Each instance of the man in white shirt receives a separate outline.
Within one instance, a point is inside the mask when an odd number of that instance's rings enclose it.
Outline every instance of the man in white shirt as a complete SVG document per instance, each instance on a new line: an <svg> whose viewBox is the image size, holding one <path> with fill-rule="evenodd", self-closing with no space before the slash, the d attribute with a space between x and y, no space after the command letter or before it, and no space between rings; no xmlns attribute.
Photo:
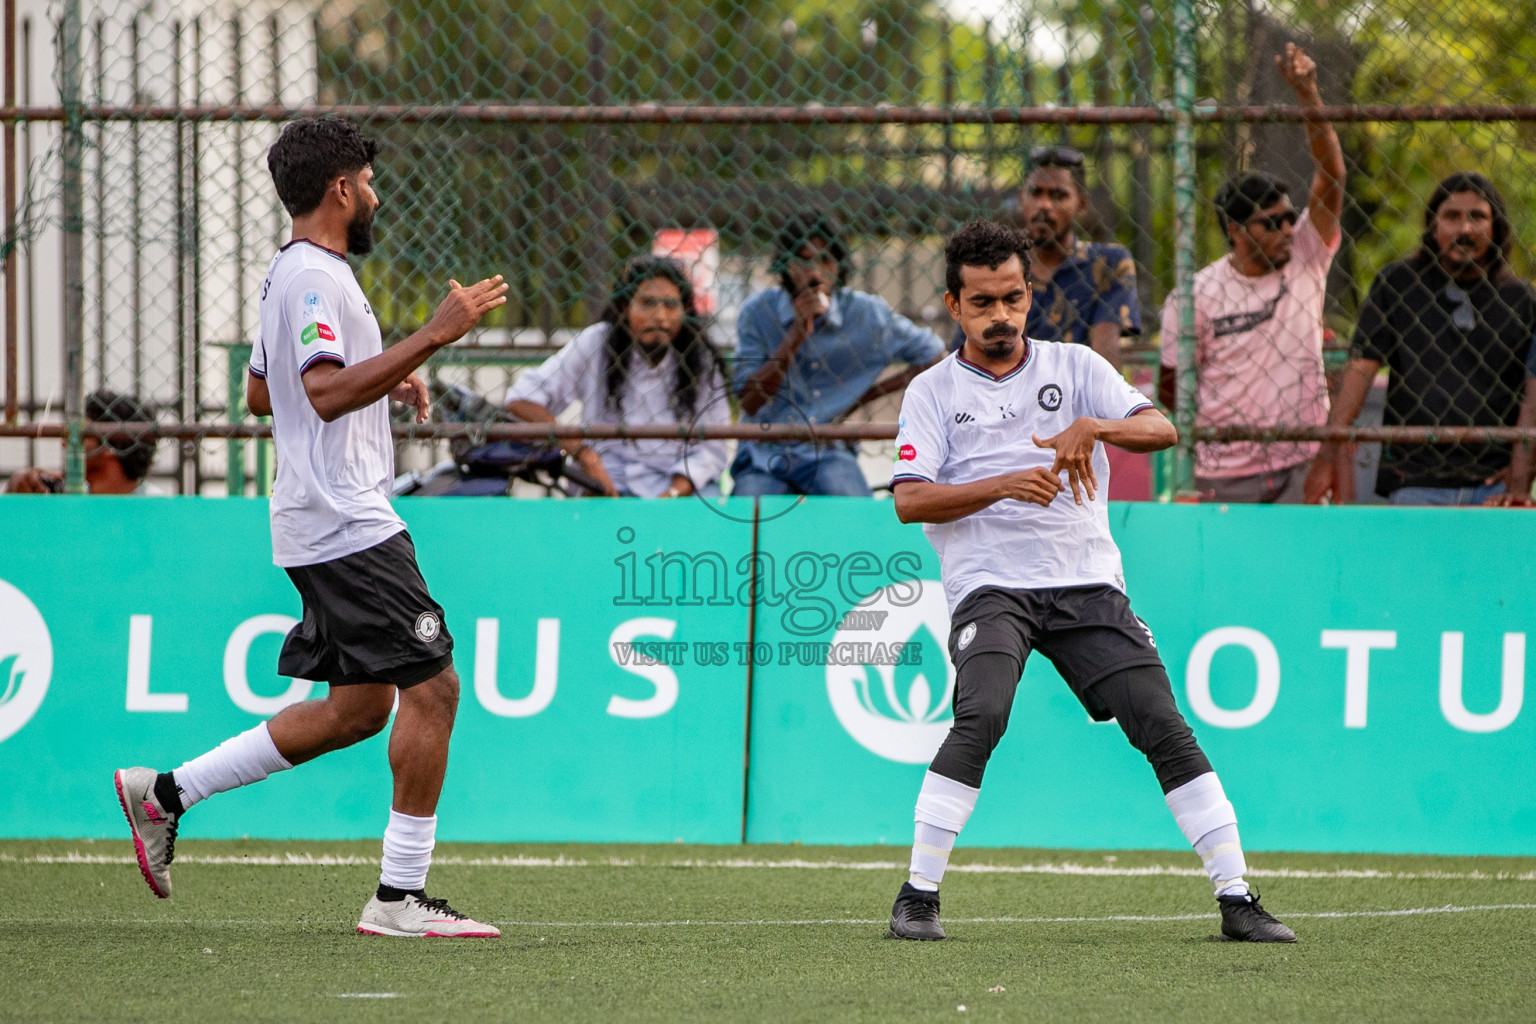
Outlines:
<svg viewBox="0 0 1536 1024"><path fill-rule="evenodd" d="M582 404L582 423L671 424L687 427L729 424L730 409L716 352L701 325L688 272L678 260L642 255L626 264L599 322L585 329L543 364L520 375L505 394L508 411L530 422L551 422L575 401ZM611 496L674 497L691 494L719 495L718 479L725 464L725 442L676 439L609 439L572 447L572 453Z"/></svg>
<svg viewBox="0 0 1536 1024"><path fill-rule="evenodd" d="M910 872L891 911L890 938L942 940L938 891L950 852L975 805L987 761L1002 736L1027 655L1036 647L1051 661L1095 721L1114 719L1153 766L1178 825L1203 859L1221 908L1223 935L1242 941L1295 942L1295 934L1264 911L1242 877L1245 869L1233 808L1180 713L1149 629L1131 610L1107 514L1108 466L1104 443L1144 453L1176 444L1177 430L1098 353L1086 346L1028 339L1030 238L1016 229L983 220L966 226L946 244L946 306L965 332L965 346L909 384L902 407L893 488L898 518L920 523L938 555L951 617L950 654L957 671L953 725L925 777L915 811L916 829Z"/></svg>
<svg viewBox="0 0 1536 1024"><path fill-rule="evenodd" d="M114 773L118 797L131 826L140 869L156 896L168 897L177 826L190 806L216 793L263 780L268 775L370 737L384 728L399 698L388 751L395 781L378 891L365 908L357 931L380 935L495 937L497 932L424 893L459 686L452 662L452 639L417 567L412 542L388 500L394 465L388 399L412 404L423 422L429 407L426 386L413 372L431 353L457 340L506 298L500 275L463 288L456 282L424 328L384 351L379 326L345 258L372 249L372 218L379 202L371 186L377 144L346 121L324 118L287 124L267 158L279 196L293 220L292 239L273 259L260 296L260 339L252 354L248 394L251 411L272 416L278 468L270 505L274 562L285 569L303 598L303 619L283 641L278 673L331 683L327 697L290 706L271 719L167 773L136 767Z"/></svg>

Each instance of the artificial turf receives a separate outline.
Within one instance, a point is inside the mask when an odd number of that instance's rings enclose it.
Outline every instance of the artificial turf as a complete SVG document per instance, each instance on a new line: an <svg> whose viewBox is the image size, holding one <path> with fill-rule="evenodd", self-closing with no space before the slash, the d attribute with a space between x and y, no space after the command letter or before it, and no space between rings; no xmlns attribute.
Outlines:
<svg viewBox="0 0 1536 1024"><path fill-rule="evenodd" d="M0 1020L30 1022L463 1021L1032 1021L1111 1022L1536 1021L1536 859L1260 854L1249 857L1266 905L1302 937L1294 947L1214 942L1219 924L1207 884L1189 853L959 849L942 893L950 941L911 944L883 939L884 919L903 876L904 851L887 848L440 845L429 888L504 933L500 940L397 940L356 935L352 927L377 878L377 843L195 842L179 843L172 900L153 899L122 841L0 841L0 872L7 897L0 934Z"/></svg>

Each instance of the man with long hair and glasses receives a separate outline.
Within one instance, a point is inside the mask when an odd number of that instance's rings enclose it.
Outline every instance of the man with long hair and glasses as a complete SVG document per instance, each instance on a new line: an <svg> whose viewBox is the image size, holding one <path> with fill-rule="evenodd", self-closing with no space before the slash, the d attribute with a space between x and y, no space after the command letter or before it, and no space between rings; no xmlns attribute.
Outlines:
<svg viewBox="0 0 1536 1024"><path fill-rule="evenodd" d="M1246 172L1222 185L1214 204L1231 252L1198 272L1194 284L1197 384L1195 421L1200 426L1321 426L1328 415L1328 393L1323 361L1323 310L1329 266L1342 241L1339 224L1345 193L1345 164L1336 132L1326 121L1312 120L1305 125L1314 168L1306 209L1294 209L1287 184L1268 173ZM1318 447L1313 443L1239 441L1196 445L1195 485L1203 501L1301 503L1306 474ZM1159 397L1166 408L1174 408L1179 331L1177 294L1169 294L1162 315ZM1302 107L1322 107L1314 61L1290 42L1275 62Z"/></svg>
<svg viewBox="0 0 1536 1024"><path fill-rule="evenodd" d="M840 223L828 213L799 213L788 218L778 233L773 268L781 285L753 296L740 310L733 388L739 396L744 422L814 427L835 422L866 402L902 388L921 370L944 355L943 339L892 310L883 298L845 287L850 273L850 256ZM852 445L805 441L789 443L742 441L732 468L735 495L824 495L869 496L871 492ZM881 380L886 369L896 363L908 364L906 371Z"/></svg>
<svg viewBox="0 0 1536 1024"><path fill-rule="evenodd" d="M380 204L372 184L378 144L344 119L324 118L288 123L267 154L278 197L293 220L291 239L272 259L259 296L260 331L249 362L248 405L257 415L272 415L278 467L270 504L274 562L285 569L302 598L303 620L286 635L278 661L279 675L329 682L327 696L290 705L272 718L166 773L140 767L115 772L116 793L130 824L139 866L154 895L170 897L175 838L186 813L200 801L365 740L385 729L394 714L387 753L395 784L384 834L379 886L362 911L358 932L401 937L498 937L499 929L476 921L425 891L459 691L451 634L419 571L411 538L389 502L395 452L388 407L390 399L413 406L420 423L428 413L428 390L415 371L430 355L462 337L506 298L500 274L463 288L456 280L426 325L385 350L381 330L346 258L371 251L373 218Z"/></svg>
<svg viewBox="0 0 1536 1024"><path fill-rule="evenodd" d="M1475 172L1456 172L1440 182L1427 202L1420 245L1413 254L1380 270L1362 306L1339 392L1328 422L1335 425L1353 424L1381 367L1389 369L1383 423L1388 426L1536 426L1536 392L1528 366L1536 327L1536 292L1508 267L1512 233L1503 198L1490 180ZM1408 505L1530 504L1531 454L1527 444L1477 441L1460 443L1384 443L1375 488L1390 503ZM1335 451L1349 446L1325 443L1306 481L1308 501L1339 496L1349 483L1340 479Z"/></svg>
<svg viewBox="0 0 1536 1024"><path fill-rule="evenodd" d="M513 415L530 422L552 422L574 402L581 402L582 423L714 425L728 424L730 412L719 359L697 310L692 282L682 263L666 257L642 256L631 260L622 270L599 322L588 327L541 365L520 375L506 393L506 407ZM724 442L674 439L608 439L587 445L573 440L567 450L610 496L674 497L692 494L717 495L726 455Z"/></svg>
<svg viewBox="0 0 1536 1024"><path fill-rule="evenodd" d="M1032 298L1027 336L1036 339L1089 345L1117 369L1121 366L1120 337L1140 334L1142 327L1134 262L1128 250L1116 243L1091 241L1077 237L1076 226L1089 208L1083 153L1066 145L1033 146L1029 154L1030 170L1018 195L1020 215L1034 246L1031 273ZM951 347L957 350L964 342L963 332L957 332Z"/></svg>

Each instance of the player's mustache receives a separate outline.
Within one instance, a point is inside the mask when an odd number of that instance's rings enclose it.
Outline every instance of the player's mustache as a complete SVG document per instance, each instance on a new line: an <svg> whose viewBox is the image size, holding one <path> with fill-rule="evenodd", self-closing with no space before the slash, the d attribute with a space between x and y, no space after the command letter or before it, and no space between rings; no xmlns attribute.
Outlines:
<svg viewBox="0 0 1536 1024"><path fill-rule="evenodd" d="M1006 322L992 325L985 329L982 336L984 340L994 340L1013 339L1019 336L1019 330Z"/></svg>

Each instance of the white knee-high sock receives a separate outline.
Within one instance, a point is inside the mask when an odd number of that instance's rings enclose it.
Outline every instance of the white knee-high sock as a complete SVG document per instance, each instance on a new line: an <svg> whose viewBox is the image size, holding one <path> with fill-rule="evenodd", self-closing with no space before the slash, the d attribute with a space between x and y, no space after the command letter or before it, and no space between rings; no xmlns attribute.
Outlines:
<svg viewBox="0 0 1536 1024"><path fill-rule="evenodd" d="M917 889L934 892L938 891L958 833L922 822L917 822L909 870L909 882Z"/></svg>
<svg viewBox="0 0 1536 1024"><path fill-rule="evenodd" d="M980 790L929 771L925 776L915 810L916 829L908 879L915 888L937 892L956 838L967 822L974 808Z"/></svg>
<svg viewBox="0 0 1536 1024"><path fill-rule="evenodd" d="M435 842L436 816L424 817L412 817L391 809L388 824L384 833L380 881L384 885L409 891L424 890Z"/></svg>
<svg viewBox="0 0 1536 1024"><path fill-rule="evenodd" d="M214 794L264 780L271 774L292 768L291 764L279 753L269 733L266 722L226 740L214 749L187 762L172 772L185 809Z"/></svg>
<svg viewBox="0 0 1536 1024"><path fill-rule="evenodd" d="M1165 799L1179 827L1201 858L1217 896L1244 895L1250 891L1244 877L1246 865L1237 828L1235 810L1226 797L1216 774L1212 772L1200 776L1166 794Z"/></svg>

